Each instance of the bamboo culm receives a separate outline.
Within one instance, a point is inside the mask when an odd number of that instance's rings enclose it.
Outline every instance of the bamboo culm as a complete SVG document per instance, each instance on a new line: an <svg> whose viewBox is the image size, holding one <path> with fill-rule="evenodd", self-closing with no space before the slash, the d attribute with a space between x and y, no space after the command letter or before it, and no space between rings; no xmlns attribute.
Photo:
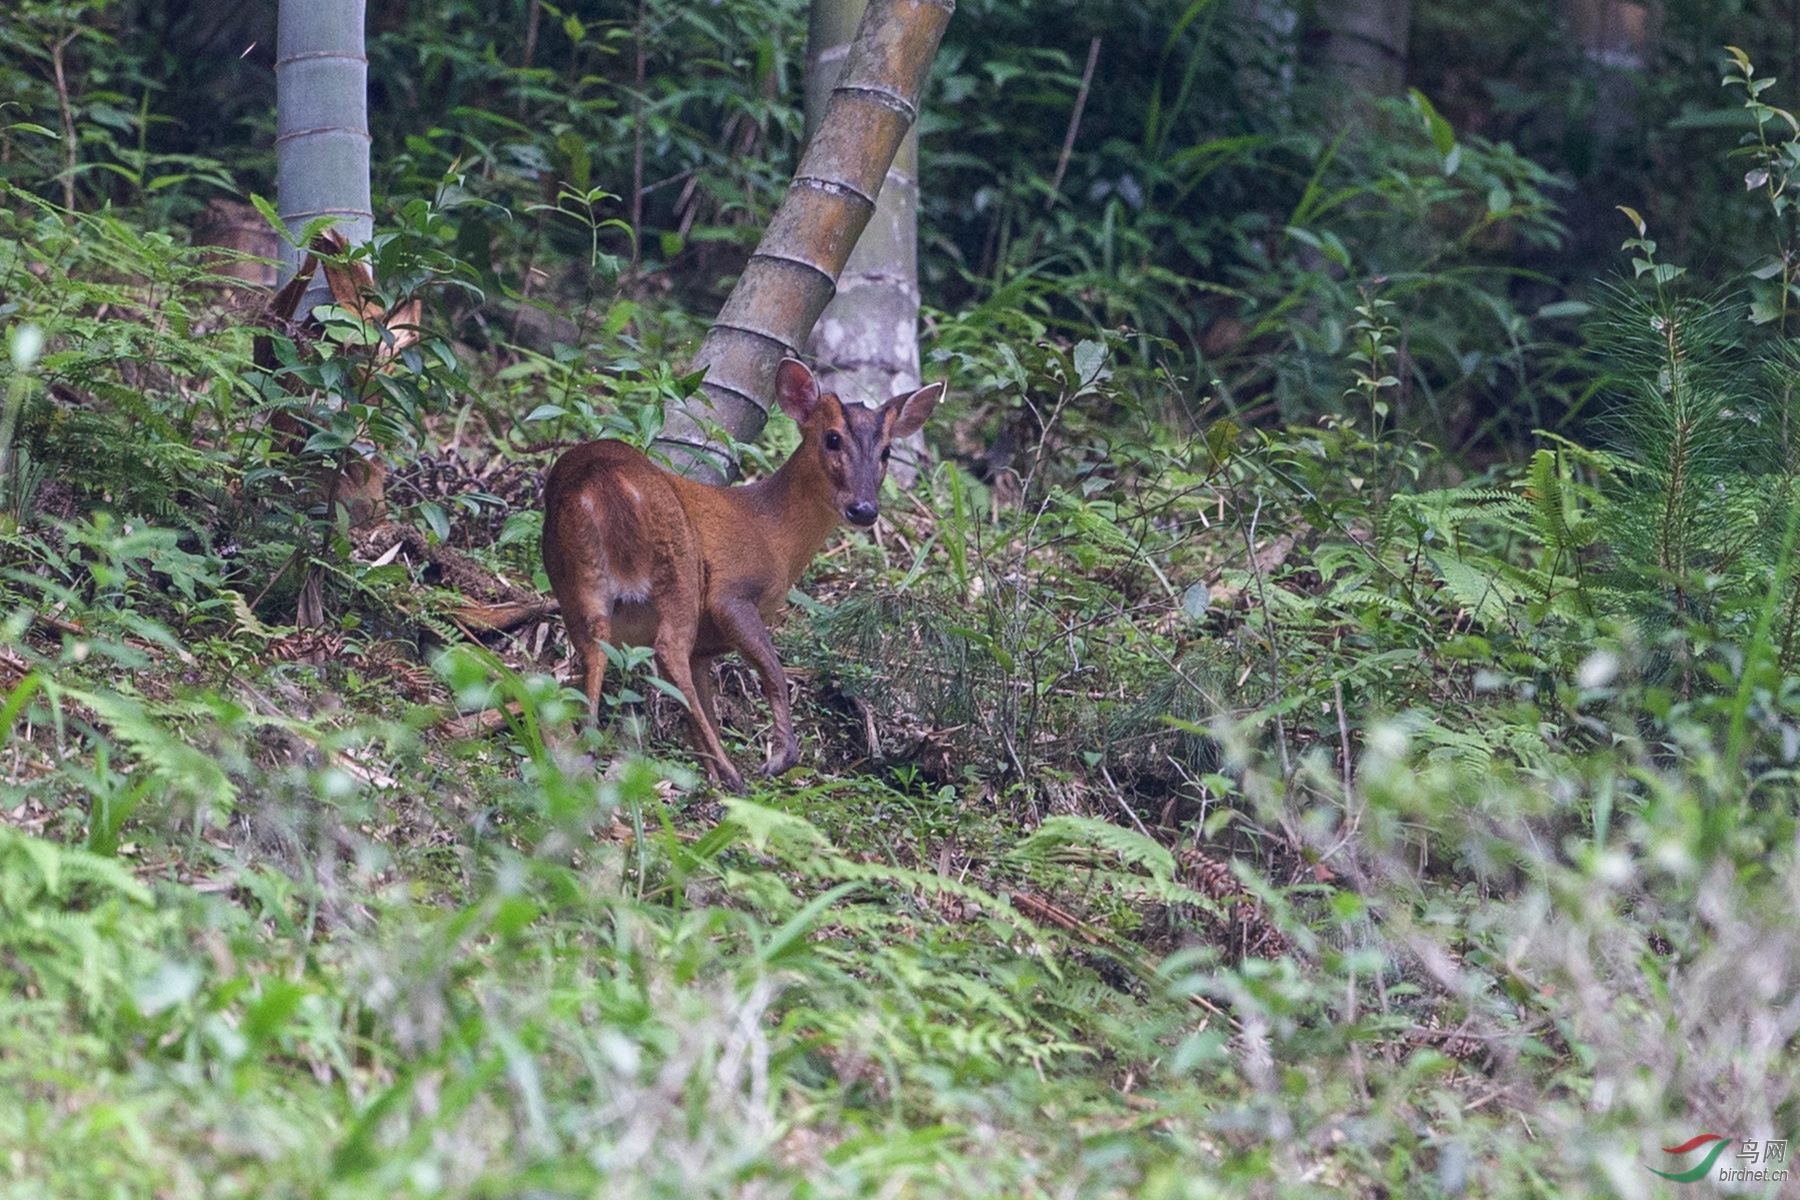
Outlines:
<svg viewBox="0 0 1800 1200"><path fill-rule="evenodd" d="M850 402L875 405L921 386L918 326L920 303L917 262L918 132L916 124L906 135L884 181L874 212L838 278L835 294L815 323L807 346L823 388ZM866 8L866 0L811 0L806 89L806 127L809 136L818 128ZM917 435L894 443L890 473L903 488L914 479L923 443Z"/></svg>
<svg viewBox="0 0 1800 1200"><path fill-rule="evenodd" d="M373 231L370 179L370 139L367 116L367 63L364 38L365 0L280 0L277 41L277 130L275 143L278 211L292 239L298 240L309 221L328 216L352 246L368 242ZM331 298L328 285L321 271L302 297L297 312L302 315ZM282 280L290 279L304 257L304 249L284 244Z"/></svg>
<svg viewBox="0 0 1800 1200"><path fill-rule="evenodd" d="M755 438L766 422L778 363L799 351L831 297L852 251L874 213L885 177L915 120L925 80L954 7L954 0L871 0L829 102L783 202L695 358L694 369L706 371L700 391L669 408L655 448L679 472L716 483L736 472L722 433L739 441Z"/></svg>

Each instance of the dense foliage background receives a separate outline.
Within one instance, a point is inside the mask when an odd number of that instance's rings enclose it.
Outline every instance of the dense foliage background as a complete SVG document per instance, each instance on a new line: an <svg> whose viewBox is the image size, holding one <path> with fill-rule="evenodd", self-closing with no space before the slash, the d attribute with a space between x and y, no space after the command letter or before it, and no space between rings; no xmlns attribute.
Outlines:
<svg viewBox="0 0 1800 1200"><path fill-rule="evenodd" d="M251 276L275 243L249 200L273 192L274 0L11 0L0 23L0 1089L0 1193L9 1196L1654 1196L1700 1159L1660 1149L1718 1132L1734 1169L1781 1169L1772 1147L1800 1129L1800 890L1795 887L1800 431L1794 6L1749 0L1412 0L1402 87L1359 93L1324 46L1348 0L961 0L936 65L923 126L920 250L927 376L950 382L922 480L818 561L780 638L799 686L804 767L741 798L705 789L643 652L621 653L607 729L583 728L559 621L540 610L538 480L560 449L594 435L646 442L798 161L806 11L800 0L370 0L376 312L423 300L418 344L394 348L342 310L317 338L265 327ZM744 763L760 754L765 708L747 673L726 668L722 702ZM373 462L386 471L385 511L353 515L319 486Z"/></svg>

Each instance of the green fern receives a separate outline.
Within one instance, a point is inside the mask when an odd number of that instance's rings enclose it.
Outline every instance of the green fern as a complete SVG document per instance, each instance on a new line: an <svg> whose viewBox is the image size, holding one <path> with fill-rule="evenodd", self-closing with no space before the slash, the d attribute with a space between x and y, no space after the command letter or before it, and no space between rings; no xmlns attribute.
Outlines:
<svg viewBox="0 0 1800 1200"><path fill-rule="evenodd" d="M61 695L94 711L115 738L128 745L141 764L169 788L191 799L204 823L222 821L237 806L237 787L218 761L160 722L143 703L116 693L63 689Z"/></svg>
<svg viewBox="0 0 1800 1200"><path fill-rule="evenodd" d="M76 1003L91 1016L99 1016L125 1003L131 983L148 969L159 935L150 891L116 860L30 836L0 823L0 979L13 976L12 991L26 984L56 1003Z"/></svg>
<svg viewBox="0 0 1800 1200"><path fill-rule="evenodd" d="M149 889L117 860L31 836L0 822L0 904L16 914L41 903L53 903L59 908L85 891L115 895L134 904L149 905L152 899Z"/></svg>
<svg viewBox="0 0 1800 1200"><path fill-rule="evenodd" d="M1024 866L1049 864L1081 868L1090 884L1104 888L1124 901L1195 907L1218 916L1218 904L1209 896L1174 880L1176 864L1171 851L1142 833L1095 818L1069 815L1050 817L1005 856L1008 861Z"/></svg>
<svg viewBox="0 0 1800 1200"><path fill-rule="evenodd" d="M949 897L970 902L1048 947L1050 940L1043 929L1019 913L1007 899L955 878L891 864L856 861L839 854L822 831L805 818L740 799L726 801L732 822L745 832L754 848L782 859L790 868L816 880L883 885L931 899Z"/></svg>
<svg viewBox="0 0 1800 1200"><path fill-rule="evenodd" d="M1095 850L1113 856L1124 864L1146 870L1152 878L1168 880L1173 878L1176 860L1168 849L1143 834L1096 818L1068 815L1049 817L1031 834L1008 853L1008 859L1025 864L1048 861L1088 860Z"/></svg>

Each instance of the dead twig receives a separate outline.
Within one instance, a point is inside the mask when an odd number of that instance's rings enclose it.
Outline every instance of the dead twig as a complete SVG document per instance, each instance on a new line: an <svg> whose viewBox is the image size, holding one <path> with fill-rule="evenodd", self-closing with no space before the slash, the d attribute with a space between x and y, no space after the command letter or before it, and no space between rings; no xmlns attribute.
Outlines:
<svg viewBox="0 0 1800 1200"><path fill-rule="evenodd" d="M509 724L509 717L522 716L522 705L517 702L512 702L500 708L485 709L444 720L439 726L448 736L459 739L470 739L500 730Z"/></svg>
<svg viewBox="0 0 1800 1200"><path fill-rule="evenodd" d="M1003 894L1014 907L1039 924L1053 926L1072 934L1088 945L1101 945L1108 940L1102 933L1089 924L1049 901L1025 892L1011 891Z"/></svg>

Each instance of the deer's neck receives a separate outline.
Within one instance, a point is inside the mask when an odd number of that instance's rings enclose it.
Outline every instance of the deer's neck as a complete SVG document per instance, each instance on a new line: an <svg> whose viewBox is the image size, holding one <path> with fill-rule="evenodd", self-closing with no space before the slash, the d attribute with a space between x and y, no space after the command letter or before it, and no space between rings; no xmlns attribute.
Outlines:
<svg viewBox="0 0 1800 1200"><path fill-rule="evenodd" d="M768 520L768 539L785 581L784 594L798 579L840 521L832 500L832 488L803 444L773 476L746 487L747 498L758 515Z"/></svg>

